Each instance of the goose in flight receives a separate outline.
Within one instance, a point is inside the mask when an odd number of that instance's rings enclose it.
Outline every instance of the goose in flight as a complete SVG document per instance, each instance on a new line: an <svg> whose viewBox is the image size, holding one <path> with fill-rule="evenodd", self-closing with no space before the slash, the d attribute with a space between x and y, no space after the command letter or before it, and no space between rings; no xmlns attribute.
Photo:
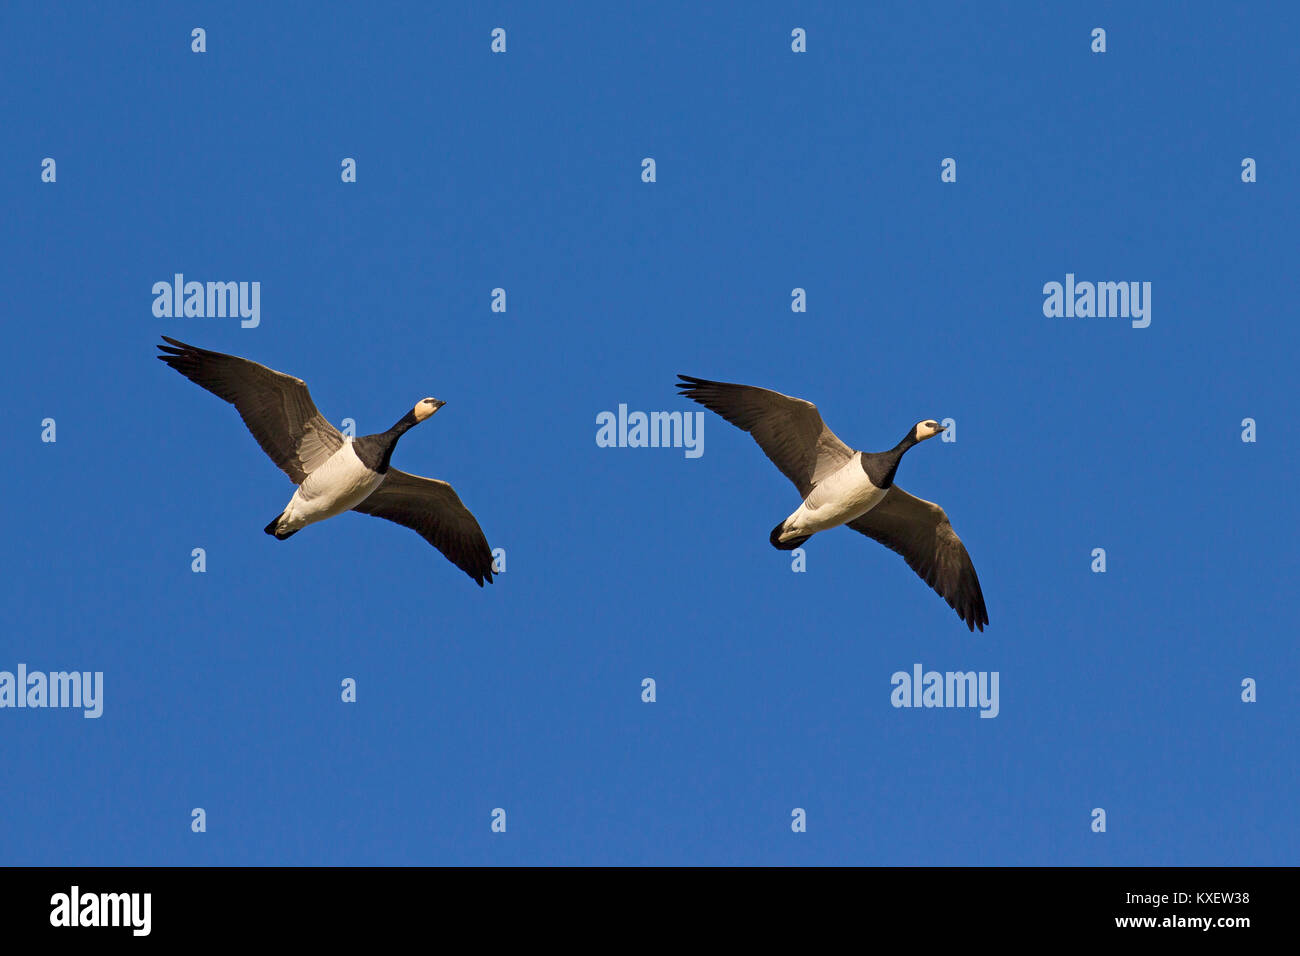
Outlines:
<svg viewBox="0 0 1300 956"><path fill-rule="evenodd" d="M424 398L386 432L355 438L345 437L318 412L304 381L241 357L200 349L164 335L158 358L195 383L235 406L250 432L273 462L298 486L286 508L263 530L283 541L308 525L351 510L386 519L413 529L480 585L492 581L492 553L476 520L447 482L408 474L389 465L396 442L408 429L434 415L445 403L433 398Z"/></svg>
<svg viewBox="0 0 1300 956"><path fill-rule="evenodd" d="M770 460L792 481L803 498L801 505L771 531L770 541L777 549L792 550L816 533L844 524L900 554L912 569L950 605L971 631L982 630L989 620L982 591L970 556L939 505L910 495L893 483L902 454L915 445L944 431L934 419L920 422L890 451L871 453L851 450L825 425L814 403L761 388L678 375L680 392L750 434Z"/></svg>

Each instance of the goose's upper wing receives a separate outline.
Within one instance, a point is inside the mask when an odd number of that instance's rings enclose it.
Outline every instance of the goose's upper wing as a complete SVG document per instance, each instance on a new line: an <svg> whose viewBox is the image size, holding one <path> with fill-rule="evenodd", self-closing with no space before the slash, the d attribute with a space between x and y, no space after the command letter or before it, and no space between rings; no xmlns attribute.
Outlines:
<svg viewBox="0 0 1300 956"><path fill-rule="evenodd" d="M485 536L476 520L447 482L415 476L390 467L382 484L353 510L392 521L415 530L453 563L464 571L482 587L485 580L491 583L493 558Z"/></svg>
<svg viewBox="0 0 1300 956"><path fill-rule="evenodd" d="M681 394L711 409L736 426L750 433L770 460L790 479L805 497L818 482L844 464L854 453L825 424L813 403L763 388L711 381L679 374Z"/></svg>
<svg viewBox="0 0 1300 956"><path fill-rule="evenodd" d="M945 512L939 505L913 496L893 484L882 500L864 515L847 523L849 527L874 539L902 556L913 570L947 601L972 632L977 626L981 631L989 621L980 583L968 552L954 531Z"/></svg>
<svg viewBox="0 0 1300 956"><path fill-rule="evenodd" d="M303 381L243 358L191 346L167 336L162 336L169 345L159 345L162 354L157 357L194 382L235 406L245 424L268 456L297 484L342 446L342 435L318 411Z"/></svg>

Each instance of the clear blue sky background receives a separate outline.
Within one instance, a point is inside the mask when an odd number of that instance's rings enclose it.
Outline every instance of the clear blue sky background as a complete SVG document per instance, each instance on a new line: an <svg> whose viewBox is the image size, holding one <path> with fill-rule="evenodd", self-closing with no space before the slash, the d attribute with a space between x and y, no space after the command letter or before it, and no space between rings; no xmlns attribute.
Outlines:
<svg viewBox="0 0 1300 956"><path fill-rule="evenodd" d="M1295 603L1297 78L1296 11L1187 4L746 4L653 4L6 4L0 16L6 442L1 668L103 670L105 713L1 710L0 862L23 864L1293 864L1298 862ZM946 507L980 570L992 626L973 636L896 555L843 528L812 539L802 575L766 539L798 495L745 434L709 414L702 459L675 450L597 448L600 411L694 409L672 390L675 372L766 386L813 400L849 445L883 450L920 417L955 418L958 442L924 444L904 459L899 484ZM396 466L451 481L508 561L508 572L482 591L409 530L353 514L278 543L261 532L293 491L228 407L152 358L162 332L303 376L326 417L379 432L427 394L449 405L399 444ZM1001 714L891 708L890 675L914 665L1001 672ZM261 281L262 323L153 317L151 286L179 271L191 279ZM1043 317L1041 287L1065 277L1152 282L1152 323ZM495 26L508 29L508 54L488 52ZM1239 701L1242 678L1259 681L1259 703ZM958 159L958 183L940 183L942 158ZM791 28L807 29L809 52L790 52ZM808 313L791 314L792 288L807 288ZM1095 26L1108 29L1108 53L1089 52ZM357 159L358 183L340 183L342 158ZM1239 181L1245 156L1258 160L1259 183ZM189 52L194 26L207 29L207 54ZM342 678L358 680L358 703L340 702ZM207 810L208 833L190 832L191 808ZM57 419L57 444L39 441L42 418ZM1107 809L1108 833L1089 831L1093 807ZM489 832L494 807L507 809L508 833ZM45 156L57 159L57 184L39 182ZM1090 573L1094 547L1107 549L1108 573ZM791 833L793 807L807 809L808 833ZM1239 440L1246 416L1258 419L1258 443ZM190 572L193 547L207 549L207 573ZM496 286L507 288L508 313L489 311ZM645 156L657 159L658 183L640 181ZM640 701L645 676L658 680L658 702Z"/></svg>

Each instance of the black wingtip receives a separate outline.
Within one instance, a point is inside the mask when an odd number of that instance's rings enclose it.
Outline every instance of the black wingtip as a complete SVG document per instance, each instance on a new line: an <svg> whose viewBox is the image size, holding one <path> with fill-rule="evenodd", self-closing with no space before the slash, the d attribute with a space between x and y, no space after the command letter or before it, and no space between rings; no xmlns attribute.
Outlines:
<svg viewBox="0 0 1300 956"><path fill-rule="evenodd" d="M710 407L704 400L708 393L707 389L717 384L711 381L678 373L678 377L683 380L673 384L679 389L679 396L687 398Z"/></svg>
<svg viewBox="0 0 1300 956"><path fill-rule="evenodd" d="M486 564L480 564L476 567L468 567L463 565L459 565L466 573L480 588L484 587L486 583L492 583L494 579L493 561L489 554Z"/></svg>
<svg viewBox="0 0 1300 956"><path fill-rule="evenodd" d="M198 352L196 348L166 335L162 335L163 340L170 344L155 344L162 354L155 357L165 361L173 357L189 355L193 356Z"/></svg>
<svg viewBox="0 0 1300 956"><path fill-rule="evenodd" d="M188 352L196 352L200 350L193 346L172 337L165 335L160 336L169 345L157 345L156 347L165 352L172 354L182 354Z"/></svg>

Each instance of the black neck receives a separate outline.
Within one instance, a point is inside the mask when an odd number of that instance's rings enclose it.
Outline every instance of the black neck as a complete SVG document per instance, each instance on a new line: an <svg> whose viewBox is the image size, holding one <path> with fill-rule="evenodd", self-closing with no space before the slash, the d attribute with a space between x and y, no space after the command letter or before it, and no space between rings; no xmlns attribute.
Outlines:
<svg viewBox="0 0 1300 956"><path fill-rule="evenodd" d="M405 415L386 432L382 434L391 436L394 442L411 427L419 423L413 410Z"/></svg>
<svg viewBox="0 0 1300 956"><path fill-rule="evenodd" d="M887 488L892 485L898 466L904 453L918 443L914 429L893 448L885 452L863 455L862 462L864 470L874 485L880 488Z"/></svg>
<svg viewBox="0 0 1300 956"><path fill-rule="evenodd" d="M390 466L390 459L398 439L419 421L412 410L385 432L359 438L354 441L354 450L363 463L369 468L381 474L386 473Z"/></svg>
<svg viewBox="0 0 1300 956"><path fill-rule="evenodd" d="M915 433L915 428L908 431L908 434L890 451L890 455L896 453L899 458L908 450L919 443Z"/></svg>

